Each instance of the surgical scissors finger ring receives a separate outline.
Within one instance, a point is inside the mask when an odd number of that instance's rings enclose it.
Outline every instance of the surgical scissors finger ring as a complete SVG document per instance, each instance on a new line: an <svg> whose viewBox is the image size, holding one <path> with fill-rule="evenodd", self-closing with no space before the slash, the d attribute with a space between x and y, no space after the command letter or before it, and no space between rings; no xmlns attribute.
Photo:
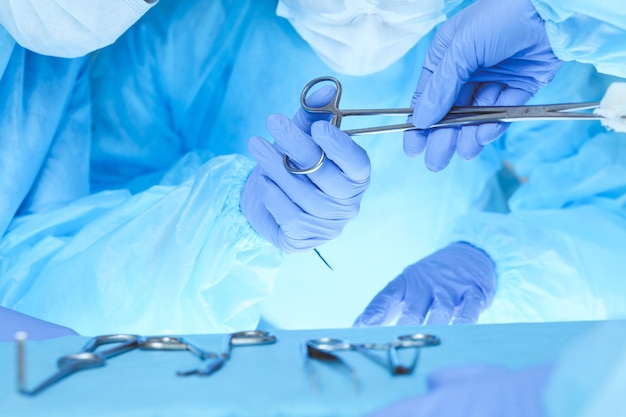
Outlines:
<svg viewBox="0 0 626 417"><path fill-rule="evenodd" d="M340 81L333 77L327 76L316 78L307 83L303 89L300 98L300 104L305 111L316 114L331 114L330 123L339 128L341 124L342 115L339 109L339 103L342 92L342 87ZM306 99L311 89L318 84L328 81L335 84L336 91L330 102L323 106L319 107L311 107L306 103ZM316 172L322 165L326 158L325 150L321 150L321 155L318 161L313 165L307 168L299 169L292 166L289 156L285 154L283 158L283 165L290 173L302 175Z"/></svg>

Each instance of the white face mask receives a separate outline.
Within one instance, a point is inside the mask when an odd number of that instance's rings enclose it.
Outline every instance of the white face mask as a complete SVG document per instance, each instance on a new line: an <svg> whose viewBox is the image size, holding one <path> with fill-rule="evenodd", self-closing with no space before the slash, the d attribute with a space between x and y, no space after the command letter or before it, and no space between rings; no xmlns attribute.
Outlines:
<svg viewBox="0 0 626 417"><path fill-rule="evenodd" d="M336 72L351 75L365 75L379 71L389 66L406 54L416 43L436 25L445 20L447 14L463 0L279 0L277 15L288 19L300 36L308 42L322 60Z"/></svg>
<svg viewBox="0 0 626 417"><path fill-rule="evenodd" d="M22 47L41 54L69 58L81 56L112 43L141 17L157 0L0 0L0 23Z"/></svg>

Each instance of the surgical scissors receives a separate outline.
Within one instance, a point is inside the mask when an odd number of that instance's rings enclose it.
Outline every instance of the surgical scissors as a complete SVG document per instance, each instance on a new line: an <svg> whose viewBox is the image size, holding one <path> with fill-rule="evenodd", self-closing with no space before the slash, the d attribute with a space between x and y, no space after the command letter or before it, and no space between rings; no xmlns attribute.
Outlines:
<svg viewBox="0 0 626 417"><path fill-rule="evenodd" d="M18 366L23 369L18 369L19 381L19 391L24 394L32 396L37 394L57 382L76 372L87 369L104 366L107 359L138 347L141 337L136 335L130 335L121 334L117 335L98 336L91 339L83 348L79 353L71 354L60 357L57 361L58 370L52 375L30 391L24 387L24 358L18 358ZM94 352L97 348L104 344L120 343L119 345L101 352ZM23 355L23 344L25 339L18 340L18 347L21 342L22 346L18 351L18 354Z"/></svg>
<svg viewBox="0 0 626 417"><path fill-rule="evenodd" d="M459 126L492 122L507 122L545 120L600 120L605 118L599 114L575 112L579 110L588 110L600 107L600 102L581 103L544 105L510 106L495 106L453 107L447 115L439 122L428 128L435 128L453 126ZM339 129L343 118L351 116L408 116L413 114L414 108L368 109L340 109L339 104L342 93L341 83L335 77L325 76L313 79L305 85L300 97L300 102L303 109L310 113L332 115L330 122ZM336 91L330 102L323 106L313 107L307 105L306 99L311 89L322 82L330 82L335 85ZM413 130L419 130L411 123L390 125L344 130L349 136ZM293 166L288 156L284 154L283 163L288 171L294 174L309 174L318 170L322 165L326 157L325 153L322 149L320 159L311 167L300 169Z"/></svg>
<svg viewBox="0 0 626 417"><path fill-rule="evenodd" d="M311 361L313 359L323 362L340 371L347 372L351 378L355 392L358 394L360 390L360 382L358 376L352 367L350 366L338 356L326 350L319 349L315 345L315 341L321 339L314 339L306 343L306 361L305 365L311 381L313 392L318 394L319 390L319 384L317 376L312 366Z"/></svg>
<svg viewBox="0 0 626 417"><path fill-rule="evenodd" d="M437 336L426 334L417 333L415 334L403 335L389 343L354 343L338 339L325 337L316 339L311 339L306 342L307 346L312 346L319 350L328 352L337 351L355 351L362 354L374 362L382 366L393 375L398 375L411 374L414 370L418 361L419 348L423 347L440 345L441 341ZM410 364L406 365L401 364L397 354L397 349L415 348L416 351ZM372 351L383 350L387 351L387 357L386 359L378 355Z"/></svg>
<svg viewBox="0 0 626 417"><path fill-rule="evenodd" d="M244 346L270 344L275 343L277 339L274 335L266 331L256 330L251 331L246 331L236 332L228 335L222 353L214 355L208 365L203 365L197 368L186 371L178 372L177 375L182 376L196 375L205 376L209 375L220 369L223 365L230 357L231 351L233 346Z"/></svg>
<svg viewBox="0 0 626 417"><path fill-rule="evenodd" d="M141 350L154 350L177 351L181 351L185 350L190 352L200 359L204 360L218 357L216 353L206 351L196 346L186 339L181 337L165 336L153 336L144 338L141 340L138 346Z"/></svg>

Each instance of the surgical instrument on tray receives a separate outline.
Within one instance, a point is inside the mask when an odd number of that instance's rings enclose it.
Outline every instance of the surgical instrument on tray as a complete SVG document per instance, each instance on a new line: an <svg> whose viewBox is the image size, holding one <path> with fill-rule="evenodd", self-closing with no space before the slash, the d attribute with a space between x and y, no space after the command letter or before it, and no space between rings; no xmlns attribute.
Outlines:
<svg viewBox="0 0 626 417"><path fill-rule="evenodd" d="M49 377L34 388L30 390L25 388L24 368L24 347L25 337L20 334L16 336L18 347L18 368L18 387L20 392L27 395L35 395L57 382L72 374L82 370L104 366L107 359L137 347L141 337L134 335L119 335L99 336L95 337L88 342L79 353L71 354L60 357L57 361L58 370ZM100 352L94 352L100 345L118 343L120 344L116 346Z"/></svg>
<svg viewBox="0 0 626 417"><path fill-rule="evenodd" d="M382 366L393 375L411 374L414 370L416 366L419 354L419 347L435 346L440 344L440 340L437 336L425 334L418 333L400 336L390 343L353 343L338 339L324 337L307 341L307 346L313 346L319 350L327 352L336 351L355 351L362 354L374 362ZM397 354L397 349L415 348L415 353L411 362L407 365L401 364ZM387 351L387 357L385 358L374 353L376 351Z"/></svg>
<svg viewBox="0 0 626 417"><path fill-rule="evenodd" d="M218 356L216 353L206 351L196 346L186 339L181 337L165 336L153 336L151 337L147 337L142 339L138 346L142 350L154 350L177 351L188 351L190 352L203 361L207 359L214 358Z"/></svg>
<svg viewBox="0 0 626 417"><path fill-rule="evenodd" d="M276 342L276 337L272 334L266 331L256 330L251 331L246 331L236 332L228 335L222 353L216 355L210 360L208 364L203 364L197 368L176 373L180 376L198 375L203 376L209 375L220 369L223 365L230 357L231 351L233 346L248 346L255 345L272 344Z"/></svg>
<svg viewBox="0 0 626 417"><path fill-rule="evenodd" d="M306 366L311 382L312 388L315 393L319 392L319 384L314 370L310 362L311 358L327 364L341 372L346 372L349 374L356 394L360 393L360 383L357 375L353 368L349 366L346 362L336 355L330 352L317 348L314 343L309 343L309 340L306 344Z"/></svg>
<svg viewBox="0 0 626 417"><path fill-rule="evenodd" d="M82 348L81 352L94 352L101 346L116 343L117 345L110 349L105 350L100 354L106 359L108 359L131 350L138 348L143 339L142 336L130 334L114 334L110 335L106 335L96 336L89 340Z"/></svg>
<svg viewBox="0 0 626 417"><path fill-rule="evenodd" d="M508 122L542 120L603 120L603 116L597 114L577 112L577 110L588 110L600 107L600 102L581 103L544 105L510 106L497 106L453 107L447 115L439 122L428 128L434 128L494 122ZM353 116L410 116L414 113L414 108L370 109L340 109L339 104L342 93L341 83L335 77L324 76L313 79L306 84L301 94L300 101L302 108L309 113L319 113L332 115L330 121L335 126L340 128L343 118ZM334 84L336 89L335 94L328 104L318 107L312 107L306 104L306 99L311 89L322 82L330 82ZM412 123L390 125L344 130L349 136L411 130L418 130ZM288 171L295 174L309 174L319 170L326 157L323 149L319 160L312 166L300 169L293 166L287 154L283 156L283 164Z"/></svg>

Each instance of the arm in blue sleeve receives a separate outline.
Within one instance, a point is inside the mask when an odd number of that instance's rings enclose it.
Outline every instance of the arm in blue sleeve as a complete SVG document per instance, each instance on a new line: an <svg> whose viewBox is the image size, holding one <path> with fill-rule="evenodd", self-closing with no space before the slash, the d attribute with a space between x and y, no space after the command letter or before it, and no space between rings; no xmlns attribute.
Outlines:
<svg viewBox="0 0 626 417"><path fill-rule="evenodd" d="M624 46L626 42L626 11L622 2L618 0L612 0L600 2L553 0L531 0L537 11L545 23L546 31L553 50L557 57L566 61L575 60L581 62L593 64L600 72L621 77L626 77L626 50Z"/></svg>
<svg viewBox="0 0 626 417"><path fill-rule="evenodd" d="M485 213L472 214L460 219L454 227L450 241L466 241L485 250L495 263L498 283L492 306L480 317L479 322L547 321L619 318L626 316L626 283L623 279L623 254L621 250L626 239L626 218L623 207L623 191L626 186L626 141L623 134L603 132L584 144L574 155L555 162L547 163L533 170L527 183L520 188L509 201L511 212L507 214Z"/></svg>
<svg viewBox="0 0 626 417"><path fill-rule="evenodd" d="M209 159L206 154L194 152L185 156L165 175L161 184L132 196L125 190L101 192L78 200L60 209L23 217L17 220L0 244L0 277L0 303L21 312L70 327L85 335L119 332L150 334L177 333L217 333L255 328L261 315L257 303L269 294L281 257L280 251L255 232L240 211L239 204L243 184L253 167L252 162L240 156L226 156Z"/></svg>

